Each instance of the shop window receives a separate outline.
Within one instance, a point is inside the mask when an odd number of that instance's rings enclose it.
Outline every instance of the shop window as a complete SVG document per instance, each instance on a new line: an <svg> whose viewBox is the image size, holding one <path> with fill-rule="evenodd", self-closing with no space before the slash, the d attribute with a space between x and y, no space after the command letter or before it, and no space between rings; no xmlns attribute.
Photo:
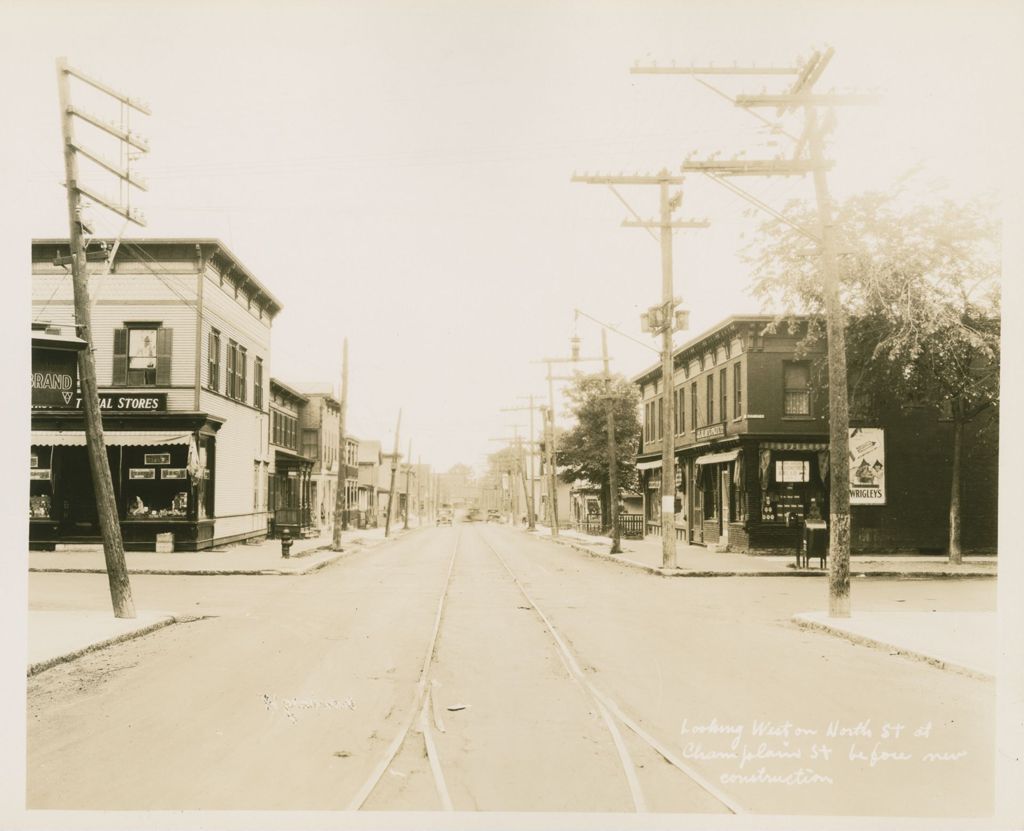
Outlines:
<svg viewBox="0 0 1024 831"><path fill-rule="evenodd" d="M141 323L126 323L124 327L114 330L112 369L112 384L122 386L169 386L171 381L171 358L173 330L158 323Z"/></svg>
<svg viewBox="0 0 1024 831"><path fill-rule="evenodd" d="M809 384L810 376L809 367L806 362L787 362L783 364L784 378L784 407L783 414L787 416L810 416L810 393Z"/></svg>
<svg viewBox="0 0 1024 831"><path fill-rule="evenodd" d="M777 460L775 463L775 481L781 483L805 483L810 481L810 462L801 460Z"/></svg>
<svg viewBox="0 0 1024 831"><path fill-rule="evenodd" d="M52 519L53 501L53 448L48 446L32 448L30 463L30 519Z"/></svg>
<svg viewBox="0 0 1024 831"><path fill-rule="evenodd" d="M188 448L184 446L150 448L126 446L120 451L122 492L125 503L125 518L131 520L186 518L189 514L191 482L188 472Z"/></svg>

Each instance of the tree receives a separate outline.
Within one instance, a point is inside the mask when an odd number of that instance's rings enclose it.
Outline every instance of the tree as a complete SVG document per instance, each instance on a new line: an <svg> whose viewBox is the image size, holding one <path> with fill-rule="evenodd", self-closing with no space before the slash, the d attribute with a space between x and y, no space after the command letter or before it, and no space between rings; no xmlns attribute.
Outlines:
<svg viewBox="0 0 1024 831"><path fill-rule="evenodd" d="M992 203L981 198L963 202L935 195L924 204L907 202L903 184L891 193L868 193L851 198L836 210L836 224L843 247L840 278L842 303L848 317L847 336L848 387L851 402L863 397L868 386L933 409L937 417L953 422L953 467L950 485L948 546L950 562L961 562L960 516L961 464L965 426L983 413L998 408L1000 351L999 234ZM822 297L816 254L807 252L806 240L795 228L775 220L762 224L759 238L747 251L747 259L753 264L752 289L767 306L814 315L807 339L823 338ZM793 202L786 211L798 226L814 227L812 209Z"/></svg>
<svg viewBox="0 0 1024 831"><path fill-rule="evenodd" d="M557 463L561 469L559 477L568 482L584 480L600 488L601 493L602 515L606 524L611 520L608 457L606 396L608 392L603 374L584 375L580 373L566 392L570 402L570 412L575 419L576 424L559 438ZM614 404L617 477L620 490L635 490L637 479L635 460L641 429L639 417L639 390L622 375L612 375L610 391Z"/></svg>

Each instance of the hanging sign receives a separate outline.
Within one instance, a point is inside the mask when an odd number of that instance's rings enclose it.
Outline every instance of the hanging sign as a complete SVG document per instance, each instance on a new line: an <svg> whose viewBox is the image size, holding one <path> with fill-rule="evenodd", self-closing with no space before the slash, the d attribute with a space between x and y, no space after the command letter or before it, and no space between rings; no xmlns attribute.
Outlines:
<svg viewBox="0 0 1024 831"><path fill-rule="evenodd" d="M169 465L171 462L171 455L168 453L160 453L156 454L144 454L144 464L149 465Z"/></svg>
<svg viewBox="0 0 1024 831"><path fill-rule="evenodd" d="M31 405L33 409L71 409L77 396L77 353L67 350L32 348L32 388Z"/></svg>
<svg viewBox="0 0 1024 831"><path fill-rule="evenodd" d="M47 481L51 480L51 469L34 469L30 471L30 480L42 480Z"/></svg>
<svg viewBox="0 0 1024 831"><path fill-rule="evenodd" d="M886 505L885 484L885 467L884 430L880 428L850 428L849 433L849 444L850 462L849 466L850 498L850 505Z"/></svg>
<svg viewBox="0 0 1024 831"><path fill-rule="evenodd" d="M164 480L175 479L186 479L186 468L161 468L160 478Z"/></svg>
<svg viewBox="0 0 1024 831"><path fill-rule="evenodd" d="M134 480L151 480L155 479L156 470L153 468L129 468L129 479Z"/></svg>

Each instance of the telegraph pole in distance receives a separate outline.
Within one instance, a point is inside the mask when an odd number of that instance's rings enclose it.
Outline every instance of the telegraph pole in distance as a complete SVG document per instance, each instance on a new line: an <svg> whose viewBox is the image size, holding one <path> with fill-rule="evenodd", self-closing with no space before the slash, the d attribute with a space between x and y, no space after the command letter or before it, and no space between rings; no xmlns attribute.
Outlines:
<svg viewBox="0 0 1024 831"><path fill-rule="evenodd" d="M404 524L404 529L407 530L409 526L409 513L411 498L411 491L410 482L412 461L411 451L412 443L410 438L408 446L406 477L406 498Z"/></svg>
<svg viewBox="0 0 1024 831"><path fill-rule="evenodd" d="M534 404L534 395L528 397L530 403L528 407L502 408L501 412L514 412L529 410L530 414L530 433L527 445L530 449L529 466L529 474L530 480L529 489L526 488L526 469L520 457L519 464L523 471L524 488L528 514L527 518L529 531L534 531L536 518L534 487L534 456L536 445L534 434L534 410L537 409Z"/></svg>
<svg viewBox="0 0 1024 831"><path fill-rule="evenodd" d="M332 550L340 551L342 542L341 536L342 530L348 530L348 497L345 477L346 459L346 421L348 390L348 342L346 337L343 341L343 350L342 371L338 442L339 449Z"/></svg>
<svg viewBox="0 0 1024 831"><path fill-rule="evenodd" d="M673 221L672 214L681 203L682 191L670 198L669 189L672 185L682 186L684 180L682 176L672 175L664 168L658 173L611 176L601 175L573 175L572 181L592 184L619 185L658 185L660 200L660 220L624 220L622 225L626 227L659 228L662 266L662 304L649 310L648 317L653 332L662 334L663 433L661 507L663 568L676 568L675 510L675 471L674 456L675 448L674 409L673 332L683 327L684 318L676 318L675 309L679 302L673 291L672 230L686 228L705 228L710 223L706 220Z"/></svg>
<svg viewBox="0 0 1024 831"><path fill-rule="evenodd" d="M97 385L88 283L87 255L82 237L84 223L81 205L82 195L139 225L145 225L144 218L130 207L112 203L86 188L79 182L78 153L118 177L124 183L145 191L145 184L132 176L131 171L88 150L75 138L73 117L77 117L138 150L148 151L148 144L130 131L122 130L75 107L70 100L70 75L136 111L149 115L150 111L146 106L69 67L65 57L57 60L58 86L69 222L69 258L58 257L57 264L71 264L77 334L88 344L78 352L79 377L85 421L84 425L90 469L96 497L98 519L103 540L106 568L115 618L136 618L136 613L126 563L117 507L105 444Z"/></svg>
<svg viewBox="0 0 1024 831"><path fill-rule="evenodd" d="M389 536L390 530L393 504L397 475L397 463L399 452L399 436L401 420L401 409L399 409L395 435L394 450L391 465L391 478L389 491L385 530L385 538Z"/></svg>
<svg viewBox="0 0 1024 831"><path fill-rule="evenodd" d="M823 143L828 127L820 123L817 108L824 106L874 103L878 96L857 94L814 94L813 89L834 54L831 47L822 52L816 51L803 66L777 70L777 74L793 74L798 76L785 94L737 95L733 104L751 110L758 107L775 107L777 117L802 106L805 117L804 129L791 159L712 161L685 161L682 171L699 171L815 240L820 249L824 293L829 366L830 502L829 616L844 618L850 616L849 559L850 551L849 464L849 428L844 313L840 302L837 252L830 196L825 173L832 164L824 159ZM741 189L724 181L724 177L743 175L802 175L813 174L818 211L819 228L817 236L800 227ZM637 68L632 73L707 75L707 68ZM725 68L719 72L753 74L756 69L738 70Z"/></svg>
<svg viewBox="0 0 1024 831"><path fill-rule="evenodd" d="M416 476L417 480L417 511L418 527L423 527L423 509L421 495L422 462L420 455L417 459L417 472Z"/></svg>

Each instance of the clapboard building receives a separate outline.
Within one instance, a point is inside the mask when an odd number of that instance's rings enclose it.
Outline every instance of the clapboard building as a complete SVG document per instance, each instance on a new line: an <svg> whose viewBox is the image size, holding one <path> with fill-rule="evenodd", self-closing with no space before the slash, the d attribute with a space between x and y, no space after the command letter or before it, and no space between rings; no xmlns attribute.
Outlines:
<svg viewBox="0 0 1024 831"><path fill-rule="evenodd" d="M126 550L153 550L158 536L181 550L197 550L267 534L266 490L269 464L267 376L272 324L282 305L222 242L214 239L137 239L108 242L109 262L92 264L89 282L96 367L107 450ZM32 242L32 297L34 322L31 463L30 544L38 549L100 540L92 482L86 457L83 413L77 390L76 362L66 357L73 354L75 326L70 269L54 262L69 251L67 240L41 239ZM55 382L51 369L68 378Z"/></svg>

